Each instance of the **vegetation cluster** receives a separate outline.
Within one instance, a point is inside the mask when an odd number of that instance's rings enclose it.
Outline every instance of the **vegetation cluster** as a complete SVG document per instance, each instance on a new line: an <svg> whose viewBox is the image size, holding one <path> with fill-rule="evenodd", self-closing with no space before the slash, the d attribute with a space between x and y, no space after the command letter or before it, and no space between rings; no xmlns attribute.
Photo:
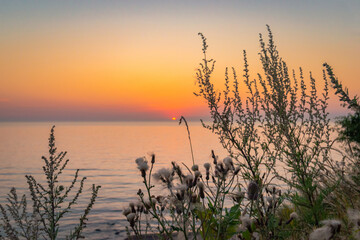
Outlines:
<svg viewBox="0 0 360 240"><path fill-rule="evenodd" d="M25 239L29 240L46 239L76 239L83 238L82 232L86 226L89 214L95 202L100 186L92 185L92 190L90 200L79 219L79 221L72 230L67 233L60 230L60 220L70 213L73 206L77 204L79 198L83 191L84 184L86 177L79 180L79 169L75 172L74 177L69 186L65 186L59 182L60 177L67 165L69 161L66 157L66 152L57 153L55 142L54 130L55 126L52 126L49 139L49 157L42 156L44 162L43 171L46 179L45 183L38 182L32 175L26 175L29 190L32 204L30 213L29 211L28 202L25 194L20 198L17 193L15 188L12 188L7 199L8 203L4 206L0 204L0 239L9 239L14 240ZM79 185L77 190L74 189L76 184Z"/></svg>
<svg viewBox="0 0 360 240"><path fill-rule="evenodd" d="M351 99L346 88L339 82L329 64L324 64L322 81L319 85L310 71L308 75L308 85L301 67L298 72L289 70L287 64L280 56L274 41L272 33L268 26L268 42L260 35L260 57L263 73L251 78L246 54L244 50L244 67L241 81L235 69L225 69L225 81L224 90L220 91L215 88L212 78L215 67L215 61L207 57L207 40L201 33L203 58L197 73L198 91L194 94L204 99L208 106L211 118L211 123L202 122L203 126L216 134L229 155L222 160L212 151L212 161L200 168L194 161L191 168L172 162L172 167L154 172L155 155L151 156L151 163L145 158L137 158L136 163L143 179L145 190L139 189L137 203L131 203L123 212L127 219L134 238L143 239L150 231L165 239L309 239L313 240L330 239L360 239L360 226L359 129L359 103L357 97ZM338 130L330 121L328 110L329 84L334 88L342 103L353 112L338 121ZM155 187L152 179L167 190L166 194L156 196L152 193ZM240 93L241 82L248 91L245 99Z"/></svg>
<svg viewBox="0 0 360 240"><path fill-rule="evenodd" d="M259 55L263 70L263 74L256 74L256 78L251 77L246 54L244 50L244 69L240 78L234 68L225 70L224 91L217 90L213 84L214 60L207 57L207 40L201 33L203 58L197 73L198 90L195 94L204 99L208 106L212 123L202 122L203 126L217 135L229 155L222 159L212 150L212 160L202 166L197 165L192 153L193 166L172 162L170 167L155 170L156 156L140 157L135 161L144 185L137 193L138 201L130 203L122 212L128 222L128 239L239 239L243 240L260 239L308 239L312 240L347 239L360 239L360 106L357 97L352 98L336 77L330 65L324 64L321 88L311 73L304 74L301 68L297 71L291 71L279 54L271 31L268 26L268 42L260 35L260 51ZM94 204L100 187L93 185L91 197L76 227L64 236L60 236L60 221L77 202L83 190L85 178L78 181L78 169L68 188L58 182L69 160L65 160L66 152L57 153L53 126L49 140L49 157L43 157L46 182L41 184L32 175L26 176L30 192L32 206L28 207L26 195L19 197L14 188L9 193L6 205L0 205L0 239L78 239L86 225L88 215ZM344 106L350 108L351 114L338 120L336 126L331 123L328 112L329 86L334 88ZM186 123L191 151L192 147L189 128L183 116L179 123ZM247 97L240 95L241 84L247 89ZM154 195L154 189L162 189L162 195ZM305 75L310 79L306 85ZM73 193L77 182L79 188Z"/></svg>

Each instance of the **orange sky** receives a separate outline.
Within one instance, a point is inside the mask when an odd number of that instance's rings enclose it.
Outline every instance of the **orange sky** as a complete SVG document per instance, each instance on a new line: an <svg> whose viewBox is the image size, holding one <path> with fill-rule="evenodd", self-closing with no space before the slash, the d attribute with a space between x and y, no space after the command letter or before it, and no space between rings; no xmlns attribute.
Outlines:
<svg viewBox="0 0 360 240"><path fill-rule="evenodd" d="M307 71L312 70L316 76L321 76L321 65L325 61L332 65L340 80L349 88L352 95L360 93L360 68L360 5L358 1L324 1L313 3L307 0L300 3L293 1L223 1L176 2L146 1L107 1L83 3L40 1L31 5L25 1L8 1L0 10L0 121L55 120L165 120L182 115L195 119L206 116L206 106L202 100L193 96L196 69L202 57L200 39L196 33L203 32L208 39L209 55L217 60L215 79L217 86L222 86L224 68L233 66L240 70L242 66L242 50L246 48L253 75L260 70L258 55L258 32L266 33L265 23L271 25L280 53L292 69L301 66ZM331 106L333 112L342 111L334 100Z"/></svg>

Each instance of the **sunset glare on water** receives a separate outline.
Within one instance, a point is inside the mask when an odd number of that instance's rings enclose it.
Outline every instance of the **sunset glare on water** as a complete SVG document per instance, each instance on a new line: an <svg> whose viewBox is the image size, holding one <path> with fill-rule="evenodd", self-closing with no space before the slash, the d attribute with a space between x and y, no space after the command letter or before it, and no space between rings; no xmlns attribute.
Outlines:
<svg viewBox="0 0 360 240"><path fill-rule="evenodd" d="M143 0L99 1L37 1L11 0L0 3L0 205L0 239L21 239L20 234L28 234L27 239L77 239L81 237L94 240L117 239L311 239L358 239L360 230L360 159L360 107L358 103L360 92L360 0L286 0L187 0L177 1ZM6 206L15 190L19 201L26 198L27 208L20 201L16 211L28 208L28 214L22 214L23 221L6 221L16 216Z"/></svg>

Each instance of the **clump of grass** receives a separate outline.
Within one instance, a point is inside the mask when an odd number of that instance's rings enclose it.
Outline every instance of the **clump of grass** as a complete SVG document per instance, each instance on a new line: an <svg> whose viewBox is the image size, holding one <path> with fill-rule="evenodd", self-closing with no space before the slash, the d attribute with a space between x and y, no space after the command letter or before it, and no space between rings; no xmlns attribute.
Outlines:
<svg viewBox="0 0 360 240"><path fill-rule="evenodd" d="M75 173L74 177L69 186L65 186L58 181L69 161L66 157L66 152L57 153L57 149L55 144L54 125L51 129L49 140L49 157L42 156L44 162L43 171L47 181L43 183L38 182L32 175L26 175L26 177L32 201L32 211L29 215L27 211L27 201L24 194L19 202L15 188L11 189L8 199L8 203L5 207L0 205L2 222L0 226L1 233L5 235L0 238L11 239L36 239L43 237L46 239L76 239L83 238L82 232L86 226L89 214L95 202L100 187L93 184L91 196L88 204L79 218L79 221L72 231L65 235L60 237L59 232L61 231L59 221L66 216L70 212L72 207L77 203L80 196L83 191L84 183L87 177L83 177L79 182L79 168ZM79 185L76 191L75 188L77 184ZM73 197L68 196L73 193Z"/></svg>

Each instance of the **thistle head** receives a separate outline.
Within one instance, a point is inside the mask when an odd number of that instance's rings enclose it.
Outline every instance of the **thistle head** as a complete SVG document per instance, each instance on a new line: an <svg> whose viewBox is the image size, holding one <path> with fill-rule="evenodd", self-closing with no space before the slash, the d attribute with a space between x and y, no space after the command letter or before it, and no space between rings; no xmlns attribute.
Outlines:
<svg viewBox="0 0 360 240"><path fill-rule="evenodd" d="M197 185L197 186L199 190L199 195L203 200L205 197L204 190L205 188L203 183L202 182L198 182Z"/></svg>
<svg viewBox="0 0 360 240"><path fill-rule="evenodd" d="M149 168L147 160L146 161L145 157L140 157L142 158L137 158L135 161L137 165L139 170L141 171L142 177L145 177L146 176L146 172Z"/></svg>
<svg viewBox="0 0 360 240"><path fill-rule="evenodd" d="M163 168L158 171L158 172L153 174L153 178L158 181L162 182L166 184L168 188L171 188L171 186L173 179L173 172L169 169Z"/></svg>
<svg viewBox="0 0 360 240"><path fill-rule="evenodd" d="M135 225L136 220L137 222L137 215L135 213L131 213L126 216L127 217L127 221L129 222L131 227L134 227Z"/></svg>
<svg viewBox="0 0 360 240"><path fill-rule="evenodd" d="M206 163L205 162L204 167L206 170L207 171L209 171L211 166L211 164L210 163Z"/></svg>
<svg viewBox="0 0 360 240"><path fill-rule="evenodd" d="M129 208L125 208L122 213L125 217L126 216L130 214L131 213L131 209Z"/></svg>
<svg viewBox="0 0 360 240"><path fill-rule="evenodd" d="M199 170L199 169L198 165L194 164L196 165L193 165L191 169L193 170L191 171L195 171L194 172Z"/></svg>
<svg viewBox="0 0 360 240"><path fill-rule="evenodd" d="M234 170L234 165L231 157L225 157L227 158L223 159L223 163L224 163L226 168L229 169Z"/></svg>

